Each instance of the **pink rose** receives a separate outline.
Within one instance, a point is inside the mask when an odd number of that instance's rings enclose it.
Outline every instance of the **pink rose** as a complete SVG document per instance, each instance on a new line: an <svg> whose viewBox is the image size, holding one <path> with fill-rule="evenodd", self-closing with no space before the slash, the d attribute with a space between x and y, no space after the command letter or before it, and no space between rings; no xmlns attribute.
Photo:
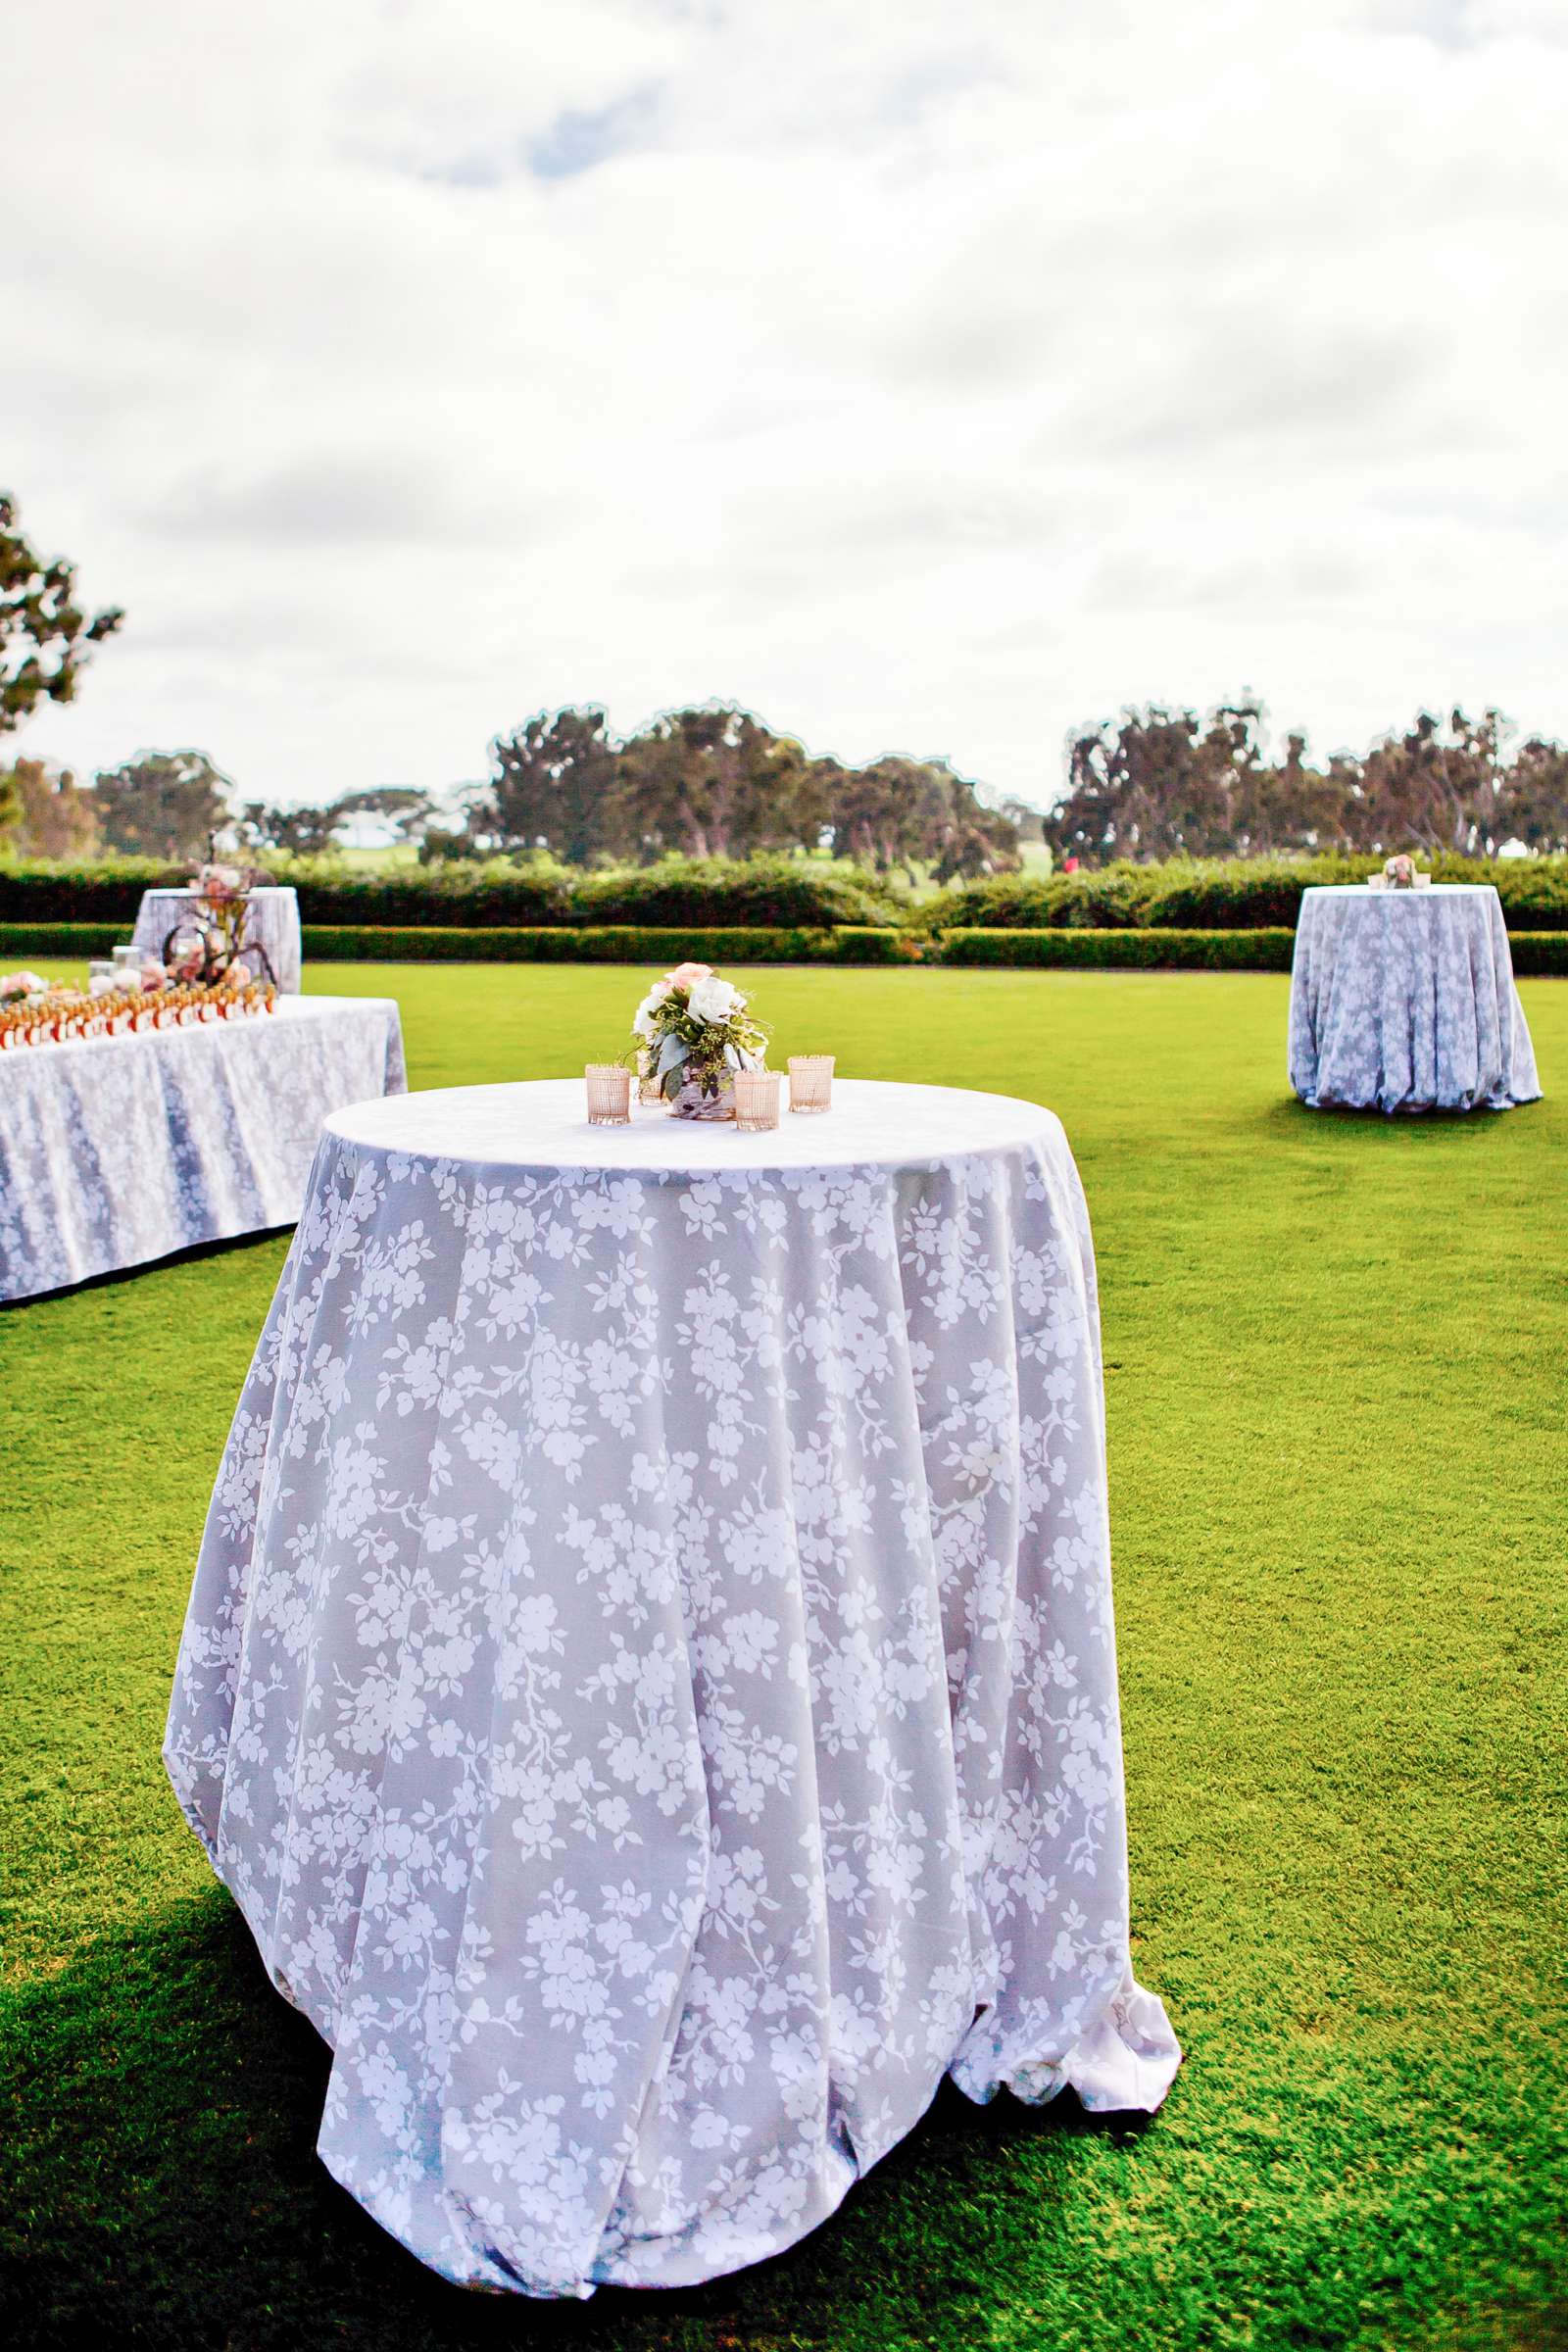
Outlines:
<svg viewBox="0 0 1568 2352"><path fill-rule="evenodd" d="M670 985L675 989L688 990L699 981L712 976L712 967L703 962L687 961L674 968L667 976Z"/></svg>
<svg viewBox="0 0 1568 2352"><path fill-rule="evenodd" d="M50 984L41 976L29 970L24 969L0 976L0 1002L10 998L44 993Z"/></svg>

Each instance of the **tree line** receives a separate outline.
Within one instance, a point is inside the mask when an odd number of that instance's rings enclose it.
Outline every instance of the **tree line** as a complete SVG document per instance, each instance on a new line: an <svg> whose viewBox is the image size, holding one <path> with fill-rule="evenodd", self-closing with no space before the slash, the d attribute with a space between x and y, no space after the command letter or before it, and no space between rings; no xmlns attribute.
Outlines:
<svg viewBox="0 0 1568 2352"><path fill-rule="evenodd" d="M1535 735L1508 754L1506 721L1491 707L1476 720L1456 708L1446 721L1422 711L1408 728L1382 736L1363 756L1338 752L1322 767L1310 764L1304 735L1290 734L1282 757L1266 756L1261 706L1250 702L1218 708L1200 719L1195 711L1151 706L1077 735L1068 744L1067 791L1044 822L1045 837L1057 857L1096 866L1120 858L1144 862L1179 857L1244 857L1306 852L1386 853L1412 847L1489 857L1509 841L1543 853L1568 848L1568 749Z"/></svg>
<svg viewBox="0 0 1568 2352"><path fill-rule="evenodd" d="M648 864L670 853L723 858L824 849L884 873L900 866L944 880L1015 868L1022 823L1039 838L1039 812L992 806L945 761L888 755L858 768L815 756L736 706L715 704L664 713L630 738L616 739L599 707L569 707L540 713L491 742L489 778L460 792L446 808L421 791L395 787L353 793L323 807L299 808L243 801L204 752L148 753L82 785L34 761L19 760L10 772L11 846L28 854L63 858L107 850L173 858L196 854L214 831L231 831L254 854L329 852L351 825L370 820L417 846L423 861L544 852L572 866ZM7 820L7 781L0 775L0 839Z"/></svg>
<svg viewBox="0 0 1568 2352"><path fill-rule="evenodd" d="M1568 851L1568 748L1535 734L1510 751L1500 713L1421 715L1359 755L1340 753L1316 766L1299 733L1269 757L1259 706L1239 703L1205 714L1151 705L1071 739L1065 795L1045 818L1018 802L995 806L946 762L889 755L857 768L815 756L736 706L712 705L671 712L618 741L597 706L544 710L491 743L489 777L441 803L415 788L380 787L309 808L247 803L204 752L147 753L83 784L36 760L0 769L0 844L19 854L63 858L116 851L171 858L197 855L215 830L231 833L254 855L328 853L351 825L371 821L417 847L423 861L544 852L572 866L649 863L669 853L737 858L767 852L824 849L880 872L933 873L940 880L1014 869L1022 842L1045 839L1059 863L1317 853L1377 854L1411 847L1488 857L1511 841L1537 852Z"/></svg>
<svg viewBox="0 0 1568 2352"><path fill-rule="evenodd" d="M1135 707L1069 739L1065 786L1043 820L1026 803L996 799L944 761L890 754L858 767L813 755L737 705L715 703L669 711L627 739L615 738L597 705L543 710L491 743L488 779L439 802L416 788L385 787L347 794L323 808L246 802L204 751L147 752L79 785L72 775L24 758L0 770L0 851L57 858L119 851L173 859L197 855L218 830L257 853L329 851L353 823L374 820L429 860L545 851L570 865L652 863L668 853L723 858L824 849L884 873L901 866L944 880L1014 868L1022 843L1043 838L1058 859L1082 864L1308 852L1381 853L1411 847L1488 856L1513 841L1535 851L1568 850L1568 750L1537 734L1507 751L1510 729L1498 711L1423 713L1359 756L1344 751L1315 766L1298 732L1270 758L1260 705L1250 699L1210 710ZM44 705L73 699L82 667L122 624L118 607L88 615L68 560L41 558L23 534L14 500L0 492L0 737Z"/></svg>

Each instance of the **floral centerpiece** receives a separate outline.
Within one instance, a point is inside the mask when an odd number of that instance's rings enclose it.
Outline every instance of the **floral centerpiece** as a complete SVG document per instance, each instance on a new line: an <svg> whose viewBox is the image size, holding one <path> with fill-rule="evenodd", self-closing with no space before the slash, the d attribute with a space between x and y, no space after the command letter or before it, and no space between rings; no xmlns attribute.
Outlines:
<svg viewBox="0 0 1568 2352"><path fill-rule="evenodd" d="M1387 858L1382 874L1370 877L1370 886L1375 889L1396 890L1428 888L1431 884L1431 876L1417 867L1413 855L1397 854Z"/></svg>
<svg viewBox="0 0 1568 2352"><path fill-rule="evenodd" d="M196 903L190 914L184 916L165 938L163 959L173 979L193 984L217 985L232 974L236 978L275 978L264 950L246 937L254 876L241 867L209 858L186 885Z"/></svg>
<svg viewBox="0 0 1568 2352"><path fill-rule="evenodd" d="M747 996L704 962L682 962L654 985L637 1009L632 1026L639 1044L638 1064L642 1082L670 1102L677 1117L727 1119L735 1117L733 1081L736 1070L763 1067L767 1033L751 1013Z"/></svg>

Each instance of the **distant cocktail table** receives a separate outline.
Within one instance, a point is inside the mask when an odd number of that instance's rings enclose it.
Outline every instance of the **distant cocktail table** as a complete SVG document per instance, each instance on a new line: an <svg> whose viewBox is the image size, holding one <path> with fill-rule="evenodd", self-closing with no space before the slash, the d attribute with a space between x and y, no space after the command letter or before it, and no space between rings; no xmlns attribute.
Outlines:
<svg viewBox="0 0 1568 2352"><path fill-rule="evenodd" d="M1512 1107L1541 1096L1531 1039L1514 983L1506 929L1497 891L1490 885L1436 885L1420 890L1371 890L1364 885L1310 887L1303 892L1295 947L1289 1033L1289 1075L1294 1091L1310 1106L1376 1108L1384 1112Z"/></svg>
<svg viewBox="0 0 1568 2352"><path fill-rule="evenodd" d="M245 940L265 950L270 976L280 991L297 995L301 989L302 939L297 893L292 886L260 885L247 893ZM142 954L161 958L170 934L204 904L200 894L187 888L155 888L144 892L132 939Z"/></svg>

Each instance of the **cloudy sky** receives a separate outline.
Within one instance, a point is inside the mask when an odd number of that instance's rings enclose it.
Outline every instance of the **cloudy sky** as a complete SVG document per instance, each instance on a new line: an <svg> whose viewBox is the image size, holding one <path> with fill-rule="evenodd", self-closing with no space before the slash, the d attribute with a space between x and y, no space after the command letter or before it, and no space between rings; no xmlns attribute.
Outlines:
<svg viewBox="0 0 1568 2352"><path fill-rule="evenodd" d="M91 768L147 746L206 748L252 798L314 799L385 781L437 787L484 773L486 739L542 706L598 699L622 729L676 702L734 697L822 752L941 754L998 790L1053 798L1066 730L1138 699L1207 703L1250 687L1323 752L1455 698L1567 734L1568 0L77 0L68 40L47 10L15 11L5 36L7 179L36 198L0 248L0 471L36 542L78 559L86 596L128 609L72 709L35 716L15 746Z"/></svg>

